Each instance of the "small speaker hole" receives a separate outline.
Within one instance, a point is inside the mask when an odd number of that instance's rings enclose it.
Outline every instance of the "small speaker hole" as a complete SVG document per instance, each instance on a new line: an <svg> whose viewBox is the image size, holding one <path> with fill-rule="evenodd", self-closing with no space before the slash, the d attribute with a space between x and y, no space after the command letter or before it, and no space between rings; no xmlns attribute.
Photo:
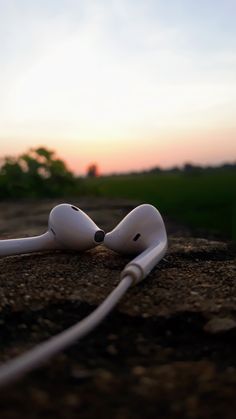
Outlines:
<svg viewBox="0 0 236 419"><path fill-rule="evenodd" d="M138 232L133 239L133 241L137 241L141 236L140 232L139 234Z"/></svg>
<svg viewBox="0 0 236 419"><path fill-rule="evenodd" d="M73 206L71 206L72 209L76 211L80 211L79 210L77 207Z"/></svg>

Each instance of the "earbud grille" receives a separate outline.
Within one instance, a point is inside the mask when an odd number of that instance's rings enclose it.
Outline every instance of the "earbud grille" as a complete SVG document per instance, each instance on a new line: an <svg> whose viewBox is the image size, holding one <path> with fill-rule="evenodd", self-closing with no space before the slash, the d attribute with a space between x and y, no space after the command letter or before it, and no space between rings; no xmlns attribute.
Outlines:
<svg viewBox="0 0 236 419"><path fill-rule="evenodd" d="M99 243L103 242L105 235L104 231L100 230L96 232L94 238L95 242L98 243Z"/></svg>

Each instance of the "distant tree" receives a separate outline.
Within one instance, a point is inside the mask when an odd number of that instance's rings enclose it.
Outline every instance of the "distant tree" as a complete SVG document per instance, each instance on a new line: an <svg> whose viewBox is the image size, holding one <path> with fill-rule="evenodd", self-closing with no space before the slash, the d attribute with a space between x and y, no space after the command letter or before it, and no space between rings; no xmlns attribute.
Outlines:
<svg viewBox="0 0 236 419"><path fill-rule="evenodd" d="M96 163L92 163L88 166L87 171L87 176L90 177L98 177L99 173L98 167Z"/></svg>
<svg viewBox="0 0 236 419"><path fill-rule="evenodd" d="M186 163L183 168L183 170L186 174L190 174L197 175L202 172L202 167L200 166L189 163Z"/></svg>
<svg viewBox="0 0 236 419"><path fill-rule="evenodd" d="M148 173L154 173L152 174L160 173L162 171L160 167L159 166L155 166L157 167L154 167L149 170L148 169Z"/></svg>
<svg viewBox="0 0 236 419"><path fill-rule="evenodd" d="M22 168L18 159L11 157L6 157L2 163L0 174L0 198L15 196L16 198L22 196L27 188L25 176L24 172Z"/></svg>
<svg viewBox="0 0 236 419"><path fill-rule="evenodd" d="M7 157L3 159L0 170L0 197L22 197L26 196L30 197L49 196L47 197L70 195L78 193L78 180L68 168L63 160L57 158L54 151L46 149L45 147L38 147L40 148L31 149L17 158Z"/></svg>
<svg viewBox="0 0 236 419"><path fill-rule="evenodd" d="M171 173L177 173L181 171L180 167L176 166L171 167L170 169L166 170Z"/></svg>

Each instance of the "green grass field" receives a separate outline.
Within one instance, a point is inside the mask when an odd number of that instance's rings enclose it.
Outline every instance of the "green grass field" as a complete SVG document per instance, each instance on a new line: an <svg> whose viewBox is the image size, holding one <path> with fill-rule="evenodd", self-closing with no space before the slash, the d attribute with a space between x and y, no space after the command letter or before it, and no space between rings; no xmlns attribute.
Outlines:
<svg viewBox="0 0 236 419"><path fill-rule="evenodd" d="M194 173L172 173L164 172L157 174L123 175L90 179L85 180L86 186L91 192L96 191L99 195L109 197L123 197L136 199L140 201L150 203L154 205L163 213L190 226L195 227L202 228L212 232L219 233L223 236L236 239L236 169L216 169L214 170L206 170Z"/></svg>

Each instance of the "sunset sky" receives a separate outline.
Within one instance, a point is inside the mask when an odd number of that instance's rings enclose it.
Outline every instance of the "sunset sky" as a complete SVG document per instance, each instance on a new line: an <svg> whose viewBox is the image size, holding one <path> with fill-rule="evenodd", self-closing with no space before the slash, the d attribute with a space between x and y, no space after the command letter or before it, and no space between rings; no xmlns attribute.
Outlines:
<svg viewBox="0 0 236 419"><path fill-rule="evenodd" d="M97 162L102 173L117 172L147 168L158 165L165 167L186 162L210 164L236 160L236 0L231 0L14 0L0 0L0 156L15 155L42 144L56 151L76 173L83 173L90 162Z"/></svg>

